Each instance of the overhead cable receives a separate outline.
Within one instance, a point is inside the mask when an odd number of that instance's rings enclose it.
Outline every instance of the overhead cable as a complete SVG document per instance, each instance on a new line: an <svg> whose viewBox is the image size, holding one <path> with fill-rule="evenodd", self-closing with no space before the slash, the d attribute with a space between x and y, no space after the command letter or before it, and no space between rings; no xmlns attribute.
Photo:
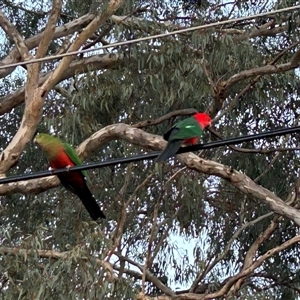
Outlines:
<svg viewBox="0 0 300 300"><path fill-rule="evenodd" d="M8 68L40 62L49 61L68 56L76 55L84 53L93 51L97 51L118 46L127 45L149 40L154 39L161 38L177 34L199 30L211 28L217 26L225 25L230 23L248 20L260 17L263 17L279 13L291 11L298 9L300 9L300 4L295 6L291 6L267 12L237 18L220 21L208 24L201 25L197 26L173 31L140 38L126 41L113 43L108 45L102 45L104 46L88 49L86 49L59 54L51 56L14 63L3 65L0 66L0 69Z"/></svg>
<svg viewBox="0 0 300 300"><path fill-rule="evenodd" d="M92 163L84 164L78 166L67 168L52 170L38 172L34 173L15 176L11 176L7 178L0 179L0 184L4 184L21 181L35 179L50 176L56 175L61 173L74 171L77 170L86 170L111 166L122 164L126 164L137 161L153 159L157 157L161 152L157 151L146 154L141 154L133 156L114 159L110 159L105 161L100 161ZM219 140L204 144L199 144L180 148L177 153L178 154L195 151L215 148L223 146L234 145L259 139L263 139L278 136L299 132L300 132L300 126L294 126L296 127L284 128L278 129L262 133L231 138L229 139Z"/></svg>

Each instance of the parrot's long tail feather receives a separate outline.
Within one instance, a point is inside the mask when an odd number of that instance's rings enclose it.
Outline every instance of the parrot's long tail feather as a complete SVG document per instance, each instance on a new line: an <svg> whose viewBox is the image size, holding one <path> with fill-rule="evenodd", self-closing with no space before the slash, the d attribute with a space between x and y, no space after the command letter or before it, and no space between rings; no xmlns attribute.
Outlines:
<svg viewBox="0 0 300 300"><path fill-rule="evenodd" d="M93 220L97 220L99 217L102 218L107 218L101 210L95 199L91 193L87 193L87 191L86 189L84 193L80 192L79 193L77 192L78 197L80 198L83 204Z"/></svg>
<svg viewBox="0 0 300 300"><path fill-rule="evenodd" d="M72 192L73 194L77 195L80 199L93 220L96 220L101 217L102 218L106 218L103 212L102 212L93 195L89 189L87 185L84 177L82 173L80 172L75 171L71 172L67 174L63 173L58 175L58 177L65 188ZM79 175L79 182L77 177L76 179L78 180L72 182L72 180L70 183L70 175L72 175L73 173L73 178L74 180L74 175Z"/></svg>
<svg viewBox="0 0 300 300"><path fill-rule="evenodd" d="M166 147L162 152L155 160L155 162L161 162L166 160L170 157L174 156L177 152L181 146L183 141L181 140L173 140L169 141Z"/></svg>
<svg viewBox="0 0 300 300"><path fill-rule="evenodd" d="M100 208L98 204L93 195L87 186L86 185L84 189L80 188L72 190L71 191L78 196L81 201L93 220L95 220L95 222L98 218L102 218L104 219L106 218L103 212Z"/></svg>

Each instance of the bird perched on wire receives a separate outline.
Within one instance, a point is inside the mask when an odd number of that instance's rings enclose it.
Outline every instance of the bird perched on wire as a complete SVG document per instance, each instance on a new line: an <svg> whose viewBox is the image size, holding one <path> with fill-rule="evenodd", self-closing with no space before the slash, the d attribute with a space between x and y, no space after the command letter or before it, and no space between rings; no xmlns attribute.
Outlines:
<svg viewBox="0 0 300 300"><path fill-rule="evenodd" d="M192 145L197 144L200 136L202 136L203 130L207 127L211 125L211 119L209 115L205 113L197 113L192 116L176 123L170 130L163 135L164 139L169 142L166 147L162 152L156 159L155 162L161 162L166 160L170 157L175 155L179 149L183 144L188 144Z"/></svg>
<svg viewBox="0 0 300 300"><path fill-rule="evenodd" d="M76 152L70 144L62 142L61 140L55 137L44 133L40 133L42 134L37 134L34 140L42 149L45 152L46 156L50 163L51 168L56 169L71 167L82 164L82 163ZM85 207L93 220L97 220L100 217L105 218L104 214L101 210L90 190L87 185L85 177L87 175L85 171L70 171L68 172L61 173L57 175L57 176L61 182L65 187L67 189L79 197Z"/></svg>

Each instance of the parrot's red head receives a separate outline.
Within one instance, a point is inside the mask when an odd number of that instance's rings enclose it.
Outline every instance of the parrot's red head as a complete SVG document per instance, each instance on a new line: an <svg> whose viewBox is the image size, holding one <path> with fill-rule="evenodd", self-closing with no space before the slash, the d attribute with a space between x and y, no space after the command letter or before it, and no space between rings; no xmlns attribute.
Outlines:
<svg viewBox="0 0 300 300"><path fill-rule="evenodd" d="M200 124L203 129L211 125L211 118L208 114L204 113L198 113L192 116L200 123Z"/></svg>

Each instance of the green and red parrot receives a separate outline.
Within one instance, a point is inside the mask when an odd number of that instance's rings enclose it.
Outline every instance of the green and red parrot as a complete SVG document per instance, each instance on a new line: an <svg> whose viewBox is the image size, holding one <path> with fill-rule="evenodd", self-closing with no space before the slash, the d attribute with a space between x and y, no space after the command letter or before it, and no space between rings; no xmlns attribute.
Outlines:
<svg viewBox="0 0 300 300"><path fill-rule="evenodd" d="M162 152L156 159L155 162L161 162L166 160L170 157L175 155L179 149L183 144L188 144L192 145L197 144L200 136L202 136L203 130L207 127L211 125L211 120L210 116L205 113L196 113L196 114L177 123L167 132L163 136L168 143L166 147Z"/></svg>
<svg viewBox="0 0 300 300"><path fill-rule="evenodd" d="M34 140L42 149L45 152L46 156L50 163L51 168L56 169L71 167L82 164L82 163L76 152L70 144L62 142L61 140L55 137L45 133L37 134ZM105 218L104 214L101 210L94 197L88 187L85 178L87 175L85 171L70 171L68 172L61 173L57 175L57 176L61 182L65 187L67 189L79 197L85 207L93 220L97 220L100 217Z"/></svg>

